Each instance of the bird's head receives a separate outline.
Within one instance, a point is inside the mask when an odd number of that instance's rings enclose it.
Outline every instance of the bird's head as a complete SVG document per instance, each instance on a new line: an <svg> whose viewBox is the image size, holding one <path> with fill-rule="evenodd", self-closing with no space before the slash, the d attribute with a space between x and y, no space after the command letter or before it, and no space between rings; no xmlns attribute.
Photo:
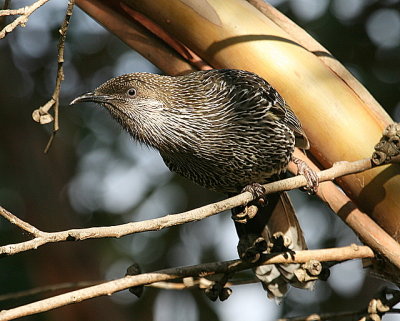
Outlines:
<svg viewBox="0 0 400 321"><path fill-rule="evenodd" d="M129 112L131 108L127 108L127 106L133 107L133 105L142 104L143 102L158 105L163 99L163 93L158 89L165 87L161 87L165 77L156 74L144 73L134 73L120 76L110 79L91 92L86 93L74 99L70 104L75 104L81 102L94 102L106 106L110 105L119 109L125 112Z"/></svg>
<svg viewBox="0 0 400 321"><path fill-rule="evenodd" d="M109 80L92 91L75 98L70 104L76 104L82 102L93 102L104 106L117 121L131 134L134 139L151 146L162 152L194 153L201 148L205 140L220 138L222 143L232 120L238 114L233 106L238 92L244 91L235 90L235 79L229 78L226 72L216 70L212 71L200 71L181 76L173 77L147 73L135 73L123 75ZM240 96L242 100L241 106L247 106L249 99L245 99Z"/></svg>
<svg viewBox="0 0 400 321"><path fill-rule="evenodd" d="M170 101L171 81L167 81L170 77L146 73L132 73L113 78L104 83L94 90L84 94L72 100L71 105L83 102L93 102L105 107L116 120L137 140L153 147L160 149L160 145L163 134L164 126L171 105Z"/></svg>

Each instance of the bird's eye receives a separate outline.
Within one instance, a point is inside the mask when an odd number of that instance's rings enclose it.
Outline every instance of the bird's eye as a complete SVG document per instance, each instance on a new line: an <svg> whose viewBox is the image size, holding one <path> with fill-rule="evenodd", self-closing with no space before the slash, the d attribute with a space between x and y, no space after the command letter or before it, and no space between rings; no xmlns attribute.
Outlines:
<svg viewBox="0 0 400 321"><path fill-rule="evenodd" d="M136 90L133 88L131 88L127 90L127 92L128 96L133 97L136 95Z"/></svg>

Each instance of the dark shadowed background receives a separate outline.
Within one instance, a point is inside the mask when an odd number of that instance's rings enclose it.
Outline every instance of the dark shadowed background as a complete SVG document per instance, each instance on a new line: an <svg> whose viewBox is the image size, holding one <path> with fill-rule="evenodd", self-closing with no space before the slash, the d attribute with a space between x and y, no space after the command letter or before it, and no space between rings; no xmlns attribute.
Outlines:
<svg viewBox="0 0 400 321"><path fill-rule="evenodd" d="M58 29L64 17L66 4L63 0L48 3L31 16L26 28L19 28L0 41L0 205L44 231L57 231L66 229L118 224L152 218L193 208L222 199L222 195L209 192L169 172L157 152L134 143L100 107L93 105L68 106L69 101L114 76L136 71L159 72L154 66L129 48L76 7L72 18L65 53L65 80L62 85L60 113L60 130L49 153L43 154L52 126L40 126L32 120L31 113L50 98L55 84ZM144 233L117 239L94 240L47 245L36 250L0 259L0 294L64 282L111 279L123 276L128 266L136 260L146 272L168 267L236 258L237 238L228 212L202 221L160 231ZM158 321L233 320L270 321L282 316L361 309L384 284L363 271L360 261L351 261L332 268L329 282L320 282L312 293L293 289L280 305L268 299L259 284L234 287L232 296L226 301L212 303L198 290L170 291L148 288L140 300L127 291L26 318L26 320L154 320ZM364 85L396 121L400 121L400 1L343 0L270 1L306 30L337 57ZM354 234L320 202L299 192L291 192L310 248L342 246L358 241ZM0 245L26 240L27 235L0 218ZM0 302L0 310L20 305L45 296ZM400 320L400 315L385 316L384 321ZM19 1L11 5L21 7L31 2ZM341 144L333 139L329 144Z"/></svg>

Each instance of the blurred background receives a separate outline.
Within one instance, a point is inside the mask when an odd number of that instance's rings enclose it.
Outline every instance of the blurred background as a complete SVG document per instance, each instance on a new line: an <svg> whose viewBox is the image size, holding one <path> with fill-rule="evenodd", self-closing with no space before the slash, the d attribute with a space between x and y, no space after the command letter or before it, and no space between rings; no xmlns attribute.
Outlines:
<svg viewBox="0 0 400 321"><path fill-rule="evenodd" d="M111 225L153 218L190 209L222 199L223 195L209 192L169 172L157 152L134 143L104 111L94 105L67 106L72 99L114 76L136 71L159 72L154 66L129 48L79 9L75 8L67 38L60 110L60 130L48 154L42 153L53 127L39 125L32 120L31 113L50 98L55 85L58 29L64 18L66 5L65 1L51 1L33 14L24 28L18 28L0 42L0 204L19 217L45 231L54 231L95 226ZM159 231L138 234L117 239L94 240L46 245L36 250L0 259L0 294L65 282L106 280L122 277L130 264L137 261L145 272L164 268L237 258L237 238L228 212L202 221ZM354 311L364 308L371 298L385 283L369 276L359 261L351 261L333 267L328 282L319 282L313 292L292 289L286 299L279 305L268 299L260 284L254 284L234 287L232 296L226 302L211 302L198 290L171 291L146 288L143 297L138 299L126 291L104 298L99 298L31 317L25 320L154 320L158 321L233 320L271 321L277 318L323 312ZM400 121L400 0L276 0L270 2L306 30L322 44L356 76L396 121ZM342 246L358 241L354 233L315 198L296 191L291 193L310 248ZM0 217L0 245L25 241L29 237ZM0 310L23 304L47 295L0 302ZM27 1L12 2L12 9L32 3ZM384 316L385 321L400 320L400 315Z"/></svg>

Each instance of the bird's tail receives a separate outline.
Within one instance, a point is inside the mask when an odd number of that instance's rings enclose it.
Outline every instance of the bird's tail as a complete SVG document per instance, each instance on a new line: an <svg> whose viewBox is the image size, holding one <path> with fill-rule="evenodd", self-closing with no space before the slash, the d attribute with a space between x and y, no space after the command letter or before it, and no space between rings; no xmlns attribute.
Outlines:
<svg viewBox="0 0 400 321"><path fill-rule="evenodd" d="M266 205L262 207L258 205L258 211L256 215L245 223L235 222L236 229L239 237L238 251L241 258L247 260L258 260L262 254L268 254L276 252L306 250L307 246L292 204L287 193L268 194L268 201ZM268 293L268 298L274 298L279 301L287 292L289 284L299 288L308 289L312 289L316 278L307 274L307 269L301 264L275 264L271 265L264 265L256 267L254 271L257 277L262 283L264 288ZM233 214L241 210L237 208L232 210Z"/></svg>

